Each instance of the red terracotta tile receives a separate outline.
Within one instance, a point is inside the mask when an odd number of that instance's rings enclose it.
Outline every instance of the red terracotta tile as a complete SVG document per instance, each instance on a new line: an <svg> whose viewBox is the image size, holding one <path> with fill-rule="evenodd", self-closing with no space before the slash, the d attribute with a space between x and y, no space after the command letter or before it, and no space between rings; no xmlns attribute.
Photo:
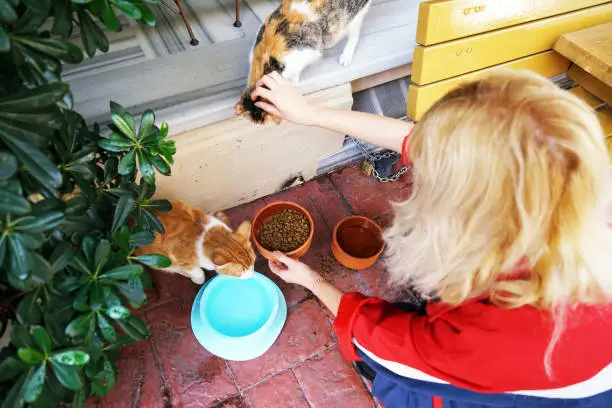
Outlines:
<svg viewBox="0 0 612 408"><path fill-rule="evenodd" d="M245 221L252 221L258 211L264 207L266 203L263 198L249 203L245 204L222 211L228 216L230 227L233 228L237 228L239 224Z"/></svg>
<svg viewBox="0 0 612 408"><path fill-rule="evenodd" d="M238 390L230 377L225 361L209 353L195 340L190 327L190 307L179 301L164 304L146 313L147 320L150 324L152 339L161 361L161 365L168 385L172 405L184 408L208 406L223 401L236 394Z"/></svg>
<svg viewBox="0 0 612 408"><path fill-rule="evenodd" d="M373 404L373 399L361 381L360 377L352 367L342 356L338 350L329 350L305 362L294 369L297 378L311 407L316 408L328 407L341 408L371 408Z"/></svg>
<svg viewBox="0 0 612 408"><path fill-rule="evenodd" d="M130 407L149 408L166 408L167 399L164 394L164 388L160 372L156 364L151 346L150 341L140 341L126 347L122 351L121 356L117 363L118 367L118 377L114 389L104 398L90 400L93 405L99 408L126 408Z"/></svg>
<svg viewBox="0 0 612 408"><path fill-rule="evenodd" d="M226 400L214 405L213 408L246 408L250 406L248 404L242 396L238 395L235 396L230 398L231 399Z"/></svg>
<svg viewBox="0 0 612 408"><path fill-rule="evenodd" d="M251 408L271 408L275 407L292 408L309 408L308 404L298 383L292 371L287 370L279 374L245 392L246 398Z"/></svg>
<svg viewBox="0 0 612 408"><path fill-rule="evenodd" d="M308 300L289 311L287 320L281 334L273 346L262 356L254 360L243 362L228 362L238 384L242 388L246 388L261 381L271 375L283 371L310 356L328 347L334 342L331 327L318 303L313 300Z"/></svg>
<svg viewBox="0 0 612 408"><path fill-rule="evenodd" d="M361 277L365 283L366 287L366 294L370 296L374 296L382 298L389 301L397 301L403 289L400 287L389 282L389 276L384 264L380 259L376 264L369 268L365 269L360 272Z"/></svg>
<svg viewBox="0 0 612 408"><path fill-rule="evenodd" d="M288 307L292 307L301 302L312 294L307 290L301 286L294 284L288 283L284 281L278 276L271 272L267 264L264 266L257 267L257 271L271 279L279 288L283 294Z"/></svg>
<svg viewBox="0 0 612 408"><path fill-rule="evenodd" d="M325 278L331 282L340 289L345 292L364 292L366 288L357 271L349 269L340 264L335 258L331 250L328 249L318 254L317 263L311 266L320 273Z"/></svg>
<svg viewBox="0 0 612 408"><path fill-rule="evenodd" d="M147 304L140 309L137 313L141 313L159 305L170 301L179 300L190 307L197 293L201 286L192 282L190 278L177 274L173 274L156 270L148 269L153 282L153 289L147 292Z"/></svg>
<svg viewBox="0 0 612 408"><path fill-rule="evenodd" d="M330 175L332 181L338 190L339 190L356 214L374 218L391 210L390 201L401 201L410 197L411 191L411 177L409 173L403 176L397 182L381 183L373 177L368 177L362 174L358 168L354 167L348 167Z"/></svg>

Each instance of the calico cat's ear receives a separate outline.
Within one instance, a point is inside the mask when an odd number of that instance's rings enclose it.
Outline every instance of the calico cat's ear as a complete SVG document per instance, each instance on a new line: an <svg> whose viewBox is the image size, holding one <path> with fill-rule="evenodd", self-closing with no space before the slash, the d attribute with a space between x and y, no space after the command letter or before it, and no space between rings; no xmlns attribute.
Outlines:
<svg viewBox="0 0 612 408"><path fill-rule="evenodd" d="M247 239L250 239L251 233L251 222L249 221L243 221L238 227L235 232L237 234Z"/></svg>
<svg viewBox="0 0 612 408"><path fill-rule="evenodd" d="M221 266L226 264L227 262L228 264L228 259L223 255L219 253L213 255L212 260L213 264L217 266Z"/></svg>

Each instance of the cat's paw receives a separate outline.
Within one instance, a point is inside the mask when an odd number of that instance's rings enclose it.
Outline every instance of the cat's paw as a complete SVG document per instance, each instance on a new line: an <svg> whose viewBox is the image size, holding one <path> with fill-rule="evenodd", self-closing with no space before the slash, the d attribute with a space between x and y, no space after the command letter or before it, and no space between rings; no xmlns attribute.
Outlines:
<svg viewBox="0 0 612 408"><path fill-rule="evenodd" d="M340 56L338 60L341 65L346 67L350 65L352 62L354 55L354 51L345 50Z"/></svg>
<svg viewBox="0 0 612 408"><path fill-rule="evenodd" d="M191 280L196 284L199 285L203 285L206 279L204 274L203 271L201 275L191 276Z"/></svg>

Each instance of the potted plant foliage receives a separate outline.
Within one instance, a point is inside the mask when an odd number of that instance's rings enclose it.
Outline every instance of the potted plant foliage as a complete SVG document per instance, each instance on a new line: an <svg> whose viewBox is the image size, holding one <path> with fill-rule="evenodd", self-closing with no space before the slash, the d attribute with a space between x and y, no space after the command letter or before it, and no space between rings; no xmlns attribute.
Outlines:
<svg viewBox="0 0 612 408"><path fill-rule="evenodd" d="M131 19L154 25L153 15L147 4L157 0L0 0L0 336L9 344L0 350L0 404L2 408L29 406L38 407L72 406L81 408L89 396L105 396L116 382L118 352L125 344L148 337L148 328L131 312L146 302L145 290L151 287L151 279L142 265L168 266L171 261L160 255L133 256L135 248L153 242L155 232L163 233L163 228L155 215L155 211L169 211L170 203L153 199L156 174L169 175L175 149L174 142L167 139L168 124L156 125L153 112L145 111L139 122L119 105L111 103L110 116L112 123L103 135L98 125L88 127L83 117L73 110L69 87L61 81L62 63L77 64L84 58L82 48L68 41L75 26L79 29L83 47L89 56L109 49L102 25L109 30L120 30L119 13Z"/></svg>

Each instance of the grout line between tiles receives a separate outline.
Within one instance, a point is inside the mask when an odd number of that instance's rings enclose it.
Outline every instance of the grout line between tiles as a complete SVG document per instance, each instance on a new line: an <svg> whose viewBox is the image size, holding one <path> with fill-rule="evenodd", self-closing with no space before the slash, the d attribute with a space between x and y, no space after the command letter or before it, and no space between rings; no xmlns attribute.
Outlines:
<svg viewBox="0 0 612 408"><path fill-rule="evenodd" d="M309 408L313 408L313 407L310 401L307 397L302 385L297 377L293 368L288 369L291 373L294 379L295 379L301 394L306 402Z"/></svg>
<svg viewBox="0 0 612 408"><path fill-rule="evenodd" d="M330 182L330 183L340 196L342 202L345 207L349 212L351 215L355 215L355 212L349 202L336 185L330 175L328 174L327 176Z"/></svg>

